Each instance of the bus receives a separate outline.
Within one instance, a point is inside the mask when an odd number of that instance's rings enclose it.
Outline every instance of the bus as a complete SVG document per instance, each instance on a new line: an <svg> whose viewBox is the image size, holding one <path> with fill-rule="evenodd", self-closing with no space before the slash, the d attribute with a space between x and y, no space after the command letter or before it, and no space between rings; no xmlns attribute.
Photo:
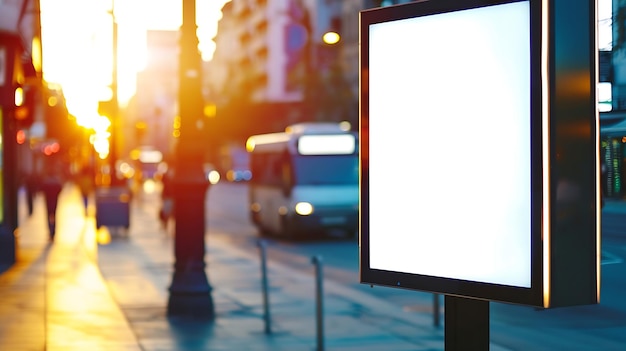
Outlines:
<svg viewBox="0 0 626 351"><path fill-rule="evenodd" d="M359 174L358 133L349 130L349 125L319 122L289 125L284 132L256 135L249 137L246 143L246 148L249 153L252 175L249 186L249 205L251 220L262 235L276 235L291 239L316 236L336 236L355 237L358 230L359 202Z"/></svg>

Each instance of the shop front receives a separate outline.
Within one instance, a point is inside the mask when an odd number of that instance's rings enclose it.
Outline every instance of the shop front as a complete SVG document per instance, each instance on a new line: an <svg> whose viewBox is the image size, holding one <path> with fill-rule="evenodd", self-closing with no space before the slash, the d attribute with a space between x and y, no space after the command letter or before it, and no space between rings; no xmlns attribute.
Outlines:
<svg viewBox="0 0 626 351"><path fill-rule="evenodd" d="M21 58L24 51L20 37L16 34L10 32L0 31L0 268L11 265L15 262L16 254L15 232L17 228L17 175L14 171L16 163L16 149L17 145L15 133L15 110L23 101L20 84L24 81L24 72Z"/></svg>
<svg viewBox="0 0 626 351"><path fill-rule="evenodd" d="M600 155L602 175L601 179L602 183L603 195L608 199L624 199L626 196L626 112L610 112L612 113L601 114L600 144Z"/></svg>

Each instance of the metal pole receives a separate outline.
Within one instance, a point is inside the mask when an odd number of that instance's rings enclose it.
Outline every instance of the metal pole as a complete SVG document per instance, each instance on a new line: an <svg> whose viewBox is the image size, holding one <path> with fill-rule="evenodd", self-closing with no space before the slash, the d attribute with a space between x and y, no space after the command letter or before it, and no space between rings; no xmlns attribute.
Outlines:
<svg viewBox="0 0 626 351"><path fill-rule="evenodd" d="M177 147L172 183L175 192L174 201L175 234L174 251L176 262L174 266L175 270L169 290L168 316L190 316L214 319L215 314L210 285L205 270L205 195L209 186L203 171L204 143L202 130L204 121L203 109L201 57L198 51L198 45L195 4L195 0L183 0L183 22L181 28L179 74L179 111L181 124Z"/></svg>
<svg viewBox="0 0 626 351"><path fill-rule="evenodd" d="M312 258L312 262L315 266L316 270L316 315L317 337L317 351L324 351L324 334L323 311L323 275L322 258L319 256L315 256Z"/></svg>
<svg viewBox="0 0 626 351"><path fill-rule="evenodd" d="M117 172L116 168L118 157L117 152L118 148L119 130L119 112L118 89L118 30L117 21L115 15L115 0L111 0L111 7L112 31L112 61L111 92L111 107L110 126L111 132L110 137L109 152L110 181L109 186L118 186L122 185L123 181L117 178Z"/></svg>
<svg viewBox="0 0 626 351"><path fill-rule="evenodd" d="M269 306L268 281L267 276L266 253L266 249L267 243L263 240L261 240L257 243L260 249L261 261L262 289L263 295L264 318L265 326L265 334L271 334L271 322Z"/></svg>

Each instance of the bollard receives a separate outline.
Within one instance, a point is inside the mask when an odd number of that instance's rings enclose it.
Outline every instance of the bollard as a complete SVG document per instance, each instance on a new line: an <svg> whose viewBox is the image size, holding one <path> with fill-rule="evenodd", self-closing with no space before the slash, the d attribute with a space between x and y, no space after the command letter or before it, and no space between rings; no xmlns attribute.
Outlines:
<svg viewBox="0 0 626 351"><path fill-rule="evenodd" d="M317 351L324 351L324 343L323 302L323 283L322 264L322 260L320 256L315 256L312 258L312 262L315 266L316 270L316 312L317 334Z"/></svg>
<svg viewBox="0 0 626 351"><path fill-rule="evenodd" d="M435 293L434 295L433 293L433 308L434 326L439 328L440 324L440 303L439 294Z"/></svg>
<svg viewBox="0 0 626 351"><path fill-rule="evenodd" d="M267 276L266 253L266 249L267 243L263 240L259 240L258 245L260 249L261 261L262 288L263 300L264 315L265 331L266 334L271 334L271 322L269 306L268 280Z"/></svg>

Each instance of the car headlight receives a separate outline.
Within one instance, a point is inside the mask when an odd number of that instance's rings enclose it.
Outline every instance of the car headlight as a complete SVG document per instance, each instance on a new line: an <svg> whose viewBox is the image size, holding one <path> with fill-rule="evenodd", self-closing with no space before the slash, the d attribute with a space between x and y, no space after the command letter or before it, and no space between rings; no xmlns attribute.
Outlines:
<svg viewBox="0 0 626 351"><path fill-rule="evenodd" d="M295 212L300 215L305 216L312 214L314 210L313 205L307 202L300 202L295 205Z"/></svg>
<svg viewBox="0 0 626 351"><path fill-rule="evenodd" d="M212 184L216 184L218 183L220 179L220 175L218 171L214 170L213 170L208 173L207 178L211 185Z"/></svg>

